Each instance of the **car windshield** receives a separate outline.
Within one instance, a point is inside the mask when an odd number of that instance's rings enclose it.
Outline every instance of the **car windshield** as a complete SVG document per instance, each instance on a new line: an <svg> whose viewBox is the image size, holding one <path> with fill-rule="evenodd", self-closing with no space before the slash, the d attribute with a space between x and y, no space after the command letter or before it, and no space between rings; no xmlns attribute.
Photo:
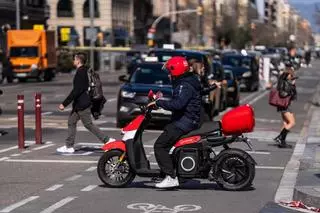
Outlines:
<svg viewBox="0 0 320 213"><path fill-rule="evenodd" d="M242 57L224 57L222 61L223 63L223 65L227 65L235 67L241 67L250 68L251 60L250 58L244 57L240 58Z"/></svg>
<svg viewBox="0 0 320 213"><path fill-rule="evenodd" d="M10 57L37 57L38 55L38 48L36 47L11 47L10 50Z"/></svg>
<svg viewBox="0 0 320 213"><path fill-rule="evenodd" d="M148 84L166 85L170 85L171 84L170 80L168 76L168 72L164 70L162 70L160 66L158 67L138 67L134 73L133 74L130 80L131 83Z"/></svg>
<svg viewBox="0 0 320 213"><path fill-rule="evenodd" d="M223 63L223 65L229 65L235 67L239 67L241 64L241 58L239 57L232 57L228 56L230 57L226 56L228 57L223 57L222 61Z"/></svg>

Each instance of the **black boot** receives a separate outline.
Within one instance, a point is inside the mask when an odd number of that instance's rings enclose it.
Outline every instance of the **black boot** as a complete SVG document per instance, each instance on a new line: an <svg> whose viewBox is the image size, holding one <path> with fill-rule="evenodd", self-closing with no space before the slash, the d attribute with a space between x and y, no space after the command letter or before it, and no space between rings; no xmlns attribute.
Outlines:
<svg viewBox="0 0 320 213"><path fill-rule="evenodd" d="M286 137L289 132L290 131L284 128L281 135L280 140L279 148L291 148L292 146L287 144L286 141Z"/></svg>
<svg viewBox="0 0 320 213"><path fill-rule="evenodd" d="M273 139L277 144L281 144L281 138L283 138L283 135L288 133L285 132L287 131L289 130L287 130L284 128L283 128L277 137Z"/></svg>

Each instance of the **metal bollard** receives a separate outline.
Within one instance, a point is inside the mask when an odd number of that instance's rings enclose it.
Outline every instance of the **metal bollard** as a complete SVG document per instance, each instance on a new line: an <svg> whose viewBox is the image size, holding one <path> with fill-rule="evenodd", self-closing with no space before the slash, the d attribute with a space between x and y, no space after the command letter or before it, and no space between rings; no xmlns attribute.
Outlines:
<svg viewBox="0 0 320 213"><path fill-rule="evenodd" d="M25 137L24 120L24 95L17 95L17 107L18 125L18 148L20 149L24 149L25 147Z"/></svg>
<svg viewBox="0 0 320 213"><path fill-rule="evenodd" d="M40 93L36 93L35 98L35 136L36 144L42 144L42 133L41 110L41 95Z"/></svg>

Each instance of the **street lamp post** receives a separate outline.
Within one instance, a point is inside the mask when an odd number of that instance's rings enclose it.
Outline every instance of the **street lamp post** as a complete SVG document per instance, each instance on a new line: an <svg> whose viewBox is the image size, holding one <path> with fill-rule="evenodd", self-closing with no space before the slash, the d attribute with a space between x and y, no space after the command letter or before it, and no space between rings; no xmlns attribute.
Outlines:
<svg viewBox="0 0 320 213"><path fill-rule="evenodd" d="M16 0L16 29L19 30L20 28L20 0Z"/></svg>
<svg viewBox="0 0 320 213"><path fill-rule="evenodd" d="M91 33L90 38L90 61L92 69L94 70L94 49L93 51L94 43L94 36L95 38L94 31L94 0L90 0L89 2L90 16L90 35Z"/></svg>

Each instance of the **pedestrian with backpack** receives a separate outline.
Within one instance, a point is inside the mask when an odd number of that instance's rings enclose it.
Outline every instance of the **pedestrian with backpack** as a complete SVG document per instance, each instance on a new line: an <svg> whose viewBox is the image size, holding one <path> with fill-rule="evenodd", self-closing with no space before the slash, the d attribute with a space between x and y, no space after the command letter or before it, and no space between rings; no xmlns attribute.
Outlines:
<svg viewBox="0 0 320 213"><path fill-rule="evenodd" d="M85 128L89 130L93 134L103 143L114 141L115 139L109 137L104 134L98 127L93 124L91 117L91 99L89 93L89 83L88 70L84 65L86 62L86 55L83 53L77 53L74 57L74 65L76 68L76 73L73 80L73 88L69 95L59 106L59 110L63 111L71 102L72 104L72 110L69 116L68 121L68 136L66 140L66 145L61 147L57 149L57 152L62 153L74 153L74 147L76 132L76 127L79 120L81 120Z"/></svg>

